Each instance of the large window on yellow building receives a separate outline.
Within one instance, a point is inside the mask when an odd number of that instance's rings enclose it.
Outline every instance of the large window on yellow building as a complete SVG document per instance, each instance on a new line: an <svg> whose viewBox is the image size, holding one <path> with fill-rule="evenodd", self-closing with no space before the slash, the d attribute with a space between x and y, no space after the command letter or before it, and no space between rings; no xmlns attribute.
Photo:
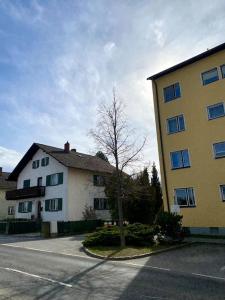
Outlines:
<svg viewBox="0 0 225 300"><path fill-rule="evenodd" d="M225 112L224 103L218 103L207 107L208 113L208 119L210 120L218 118L223 117L225 116Z"/></svg>
<svg viewBox="0 0 225 300"><path fill-rule="evenodd" d="M184 116L182 115L178 115L180 116L177 116L167 119L167 130L168 134L171 134L176 133L182 131L186 130L185 129Z"/></svg>
<svg viewBox="0 0 225 300"><path fill-rule="evenodd" d="M224 201L225 203L225 185L220 185L220 189L222 201Z"/></svg>
<svg viewBox="0 0 225 300"><path fill-rule="evenodd" d="M164 101L167 102L171 101L180 97L181 97L180 87L179 83L174 83L176 84L173 84L169 86L164 88Z"/></svg>
<svg viewBox="0 0 225 300"><path fill-rule="evenodd" d="M190 164L189 153L187 149L184 150L183 150L172 152L170 153L171 161L171 168L173 169L177 169L190 167Z"/></svg>
<svg viewBox="0 0 225 300"><path fill-rule="evenodd" d="M225 78L225 64L221 66L222 79L223 78Z"/></svg>
<svg viewBox="0 0 225 300"><path fill-rule="evenodd" d="M190 188L181 188L175 189L175 204L179 205L181 207L194 207L195 205L195 200L194 191L192 187Z"/></svg>
<svg viewBox="0 0 225 300"><path fill-rule="evenodd" d="M213 144L214 154L215 158L220 158L225 157L225 142L221 142Z"/></svg>
<svg viewBox="0 0 225 300"><path fill-rule="evenodd" d="M217 68L214 68L210 70L203 73L202 74L202 79L203 85L206 85L216 81L219 80L219 77Z"/></svg>

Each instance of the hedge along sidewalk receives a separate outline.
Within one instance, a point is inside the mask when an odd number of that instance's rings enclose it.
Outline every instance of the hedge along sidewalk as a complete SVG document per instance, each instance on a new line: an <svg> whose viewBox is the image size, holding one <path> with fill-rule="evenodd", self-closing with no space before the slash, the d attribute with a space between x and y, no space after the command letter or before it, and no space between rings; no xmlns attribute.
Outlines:
<svg viewBox="0 0 225 300"><path fill-rule="evenodd" d="M90 250L89 248L83 247L83 251L89 256L100 259L107 260L118 261L125 260L129 260L134 259L143 258L154 255L169 251L189 246L195 243L196 242L185 242L183 243L174 245L166 247L162 249L151 251L150 252L137 255L127 256L103 256L95 253Z"/></svg>

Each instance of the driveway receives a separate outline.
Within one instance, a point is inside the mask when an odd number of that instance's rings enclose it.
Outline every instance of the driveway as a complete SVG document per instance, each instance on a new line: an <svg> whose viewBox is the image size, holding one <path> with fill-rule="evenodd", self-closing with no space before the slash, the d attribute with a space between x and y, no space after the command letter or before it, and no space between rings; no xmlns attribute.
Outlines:
<svg viewBox="0 0 225 300"><path fill-rule="evenodd" d="M38 235L27 234L29 235L0 235L0 244L7 246L27 249L39 251L43 251L67 255L72 255L87 256L82 250L82 242L86 236L82 235L78 235L66 237L46 239L42 238Z"/></svg>

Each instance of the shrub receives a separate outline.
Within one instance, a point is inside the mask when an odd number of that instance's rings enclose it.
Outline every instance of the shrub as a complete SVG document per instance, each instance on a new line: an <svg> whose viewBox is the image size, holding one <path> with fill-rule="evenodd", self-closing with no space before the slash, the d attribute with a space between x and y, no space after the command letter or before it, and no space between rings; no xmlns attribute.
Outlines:
<svg viewBox="0 0 225 300"><path fill-rule="evenodd" d="M174 213L164 212L163 212L159 214L156 221L156 224L159 225L160 229L160 233L167 236L174 238L177 238L180 233L181 233L182 227L182 220L183 216L178 215Z"/></svg>
<svg viewBox="0 0 225 300"><path fill-rule="evenodd" d="M149 246L153 244L153 239L155 232L155 227L147 226L149 225L137 224L133 224L125 227L124 226L126 243L127 245L136 246ZM97 246L119 246L120 244L120 234L119 229L116 225L111 227L105 227L88 236L83 243L84 247Z"/></svg>

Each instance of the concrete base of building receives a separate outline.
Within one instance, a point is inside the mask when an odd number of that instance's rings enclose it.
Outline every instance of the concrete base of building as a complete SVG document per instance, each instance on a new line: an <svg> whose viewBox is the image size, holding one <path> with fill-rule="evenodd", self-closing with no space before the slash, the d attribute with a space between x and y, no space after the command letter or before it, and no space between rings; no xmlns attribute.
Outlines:
<svg viewBox="0 0 225 300"><path fill-rule="evenodd" d="M204 235L221 236L225 236L225 227L186 227L190 232L192 234Z"/></svg>

